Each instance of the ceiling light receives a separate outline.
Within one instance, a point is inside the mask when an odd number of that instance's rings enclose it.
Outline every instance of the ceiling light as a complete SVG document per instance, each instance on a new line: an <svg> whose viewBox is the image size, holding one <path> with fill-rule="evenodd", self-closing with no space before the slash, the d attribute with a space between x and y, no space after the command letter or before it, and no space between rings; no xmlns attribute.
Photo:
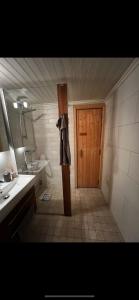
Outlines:
<svg viewBox="0 0 139 300"><path fill-rule="evenodd" d="M13 102L13 106L14 108L18 108L18 103L17 102Z"/></svg>
<svg viewBox="0 0 139 300"><path fill-rule="evenodd" d="M25 100L23 103L24 108L27 108L28 106L28 104Z"/></svg>

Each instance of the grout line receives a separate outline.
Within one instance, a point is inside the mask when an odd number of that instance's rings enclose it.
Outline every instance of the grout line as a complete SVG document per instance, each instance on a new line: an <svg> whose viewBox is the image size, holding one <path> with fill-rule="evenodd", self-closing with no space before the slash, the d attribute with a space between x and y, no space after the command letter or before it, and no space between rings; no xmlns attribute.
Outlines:
<svg viewBox="0 0 139 300"><path fill-rule="evenodd" d="M139 123L139 121L135 121L137 122L127 123L126 123L122 125L116 124L118 125L112 127L123 127L133 125Z"/></svg>
<svg viewBox="0 0 139 300"><path fill-rule="evenodd" d="M130 152L134 153L139 155L139 152L136 152L133 150L126 148L116 145L110 145L111 148L115 148L124 150ZM105 151L107 147L108 147L105 143Z"/></svg>
<svg viewBox="0 0 139 300"><path fill-rule="evenodd" d="M129 173L131 162L131 158L132 154L129 150L130 155L129 153L129 162L127 174L129 177Z"/></svg>

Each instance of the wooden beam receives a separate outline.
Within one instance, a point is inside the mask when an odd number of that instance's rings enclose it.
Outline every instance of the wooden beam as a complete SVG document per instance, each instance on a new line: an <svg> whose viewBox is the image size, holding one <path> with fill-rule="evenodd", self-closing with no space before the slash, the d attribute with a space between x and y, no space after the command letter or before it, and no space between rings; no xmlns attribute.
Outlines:
<svg viewBox="0 0 139 300"><path fill-rule="evenodd" d="M61 168L62 172L62 176L63 194L64 211L64 215L67 216L71 216L71 198L70 181L70 166L68 165L62 165ZM67 84L57 84L58 105L59 111L59 116L64 113L66 113L68 117L68 111L67 94Z"/></svg>

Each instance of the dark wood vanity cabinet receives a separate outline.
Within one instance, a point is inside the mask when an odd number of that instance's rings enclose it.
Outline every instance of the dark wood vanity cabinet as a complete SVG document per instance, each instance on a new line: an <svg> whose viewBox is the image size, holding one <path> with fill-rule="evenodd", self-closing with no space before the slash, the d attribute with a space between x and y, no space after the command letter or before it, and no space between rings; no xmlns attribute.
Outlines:
<svg viewBox="0 0 139 300"><path fill-rule="evenodd" d="M13 209L6 217L2 222L0 225L0 241L6 242L10 242L18 240L18 236L17 231L23 219L28 211L31 207L32 206L34 207L34 211L36 211L36 203L35 190L33 186L26 194L18 203Z"/></svg>

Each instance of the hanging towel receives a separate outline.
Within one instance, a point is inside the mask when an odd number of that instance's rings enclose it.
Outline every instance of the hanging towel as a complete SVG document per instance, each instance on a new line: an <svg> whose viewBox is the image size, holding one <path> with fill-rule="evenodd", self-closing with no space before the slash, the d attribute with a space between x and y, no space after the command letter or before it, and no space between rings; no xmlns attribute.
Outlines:
<svg viewBox="0 0 139 300"><path fill-rule="evenodd" d="M67 165L71 164L71 158L69 142L68 127L68 115L65 113L60 116L56 124L60 132L60 165Z"/></svg>

